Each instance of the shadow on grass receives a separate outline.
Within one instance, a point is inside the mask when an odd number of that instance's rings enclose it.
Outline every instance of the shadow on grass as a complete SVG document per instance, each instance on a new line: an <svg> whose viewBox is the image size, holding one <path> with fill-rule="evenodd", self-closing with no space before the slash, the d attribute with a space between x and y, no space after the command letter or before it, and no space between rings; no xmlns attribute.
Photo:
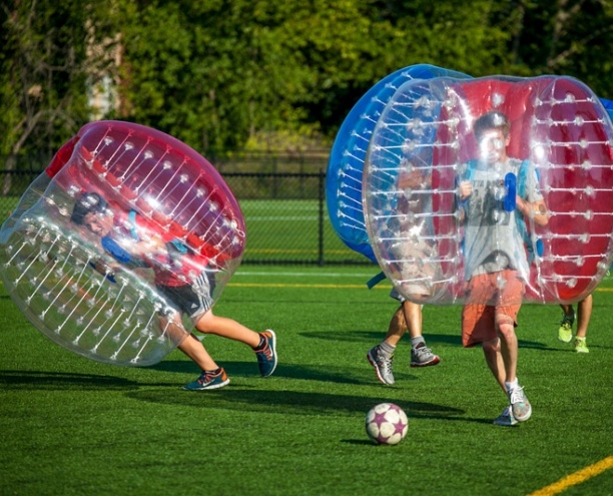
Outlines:
<svg viewBox="0 0 613 496"><path fill-rule="evenodd" d="M295 391L278 391L234 388L230 386L222 389L200 392L145 390L126 392L127 396L137 400L155 403L238 411L246 411L288 415L334 415L343 416L364 415L373 405L390 401L390 397ZM392 401L403 409L410 418L447 419L484 423L491 423L491 419L473 419L460 417L466 412L460 409L431 403L415 402L393 399Z"/></svg>
<svg viewBox="0 0 613 496"><path fill-rule="evenodd" d="M377 384L374 372L368 374L368 380L351 374L346 368L334 368L327 366L312 366L279 364L274 373L274 378L294 379L342 384L363 385L370 385ZM228 361L220 361L219 364L224 367L230 378L239 377L259 379L259 372L256 362ZM166 372L189 373L199 373L191 361L179 361L166 360L149 368ZM398 381L417 380L417 376L401 372L394 372ZM358 369L361 374L368 368L367 364L363 369Z"/></svg>
<svg viewBox="0 0 613 496"><path fill-rule="evenodd" d="M348 331L337 331L303 332L298 334L306 338L345 342L363 342L368 343L372 346L379 343L383 338L384 334L380 331L357 331L352 330ZM457 335L425 333L424 336L428 345L443 344L462 347L462 342L460 333ZM557 348L553 348L544 343L520 339L519 344L520 348L540 349L550 351L559 351ZM405 339L408 346L408 334Z"/></svg>
<svg viewBox="0 0 613 496"><path fill-rule="evenodd" d="M125 390L138 389L139 385L137 382L122 378L112 376L84 374L28 371L0 371L0 387L6 390L12 389L27 390L104 390Z"/></svg>
<svg viewBox="0 0 613 496"><path fill-rule="evenodd" d="M363 331L350 330L346 331L332 331L310 332L302 332L298 335L308 338L344 342L363 342L373 346L381 341L386 334L380 330L374 331ZM461 339L460 335L456 336L443 334L424 334L427 343L442 343L461 346ZM408 345L408 334L405 341Z"/></svg>

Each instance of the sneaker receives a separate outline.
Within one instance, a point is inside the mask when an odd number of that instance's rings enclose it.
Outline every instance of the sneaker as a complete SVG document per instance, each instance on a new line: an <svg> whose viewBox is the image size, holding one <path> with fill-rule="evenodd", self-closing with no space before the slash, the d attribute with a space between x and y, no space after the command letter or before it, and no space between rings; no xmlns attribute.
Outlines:
<svg viewBox="0 0 613 496"><path fill-rule="evenodd" d="M367 354L367 358L369 362L374 368L379 381L384 384L391 385L395 382L392 369L393 355L388 358L381 353L379 346L374 346Z"/></svg>
<svg viewBox="0 0 613 496"><path fill-rule="evenodd" d="M568 343L572 340L572 328L574 321L575 316L574 311L569 315L564 314L563 318L560 325L558 332L558 339L563 342Z"/></svg>
<svg viewBox="0 0 613 496"><path fill-rule="evenodd" d="M276 336L273 330L267 330L259 334L266 340L263 346L254 350L257 356L259 368L262 377L268 377L273 374L277 365Z"/></svg>
<svg viewBox="0 0 613 496"><path fill-rule="evenodd" d="M419 367L432 366L438 364L440 360L439 356L433 354L431 350L424 343L420 343L417 347L412 349L411 354L411 358L410 367Z"/></svg>
<svg viewBox="0 0 613 496"><path fill-rule="evenodd" d="M530 418L532 411L531 405L526 396L523 390L523 387L518 386L509 392L509 397L511 405L513 417L518 421L521 422L528 420Z"/></svg>
<svg viewBox="0 0 613 496"><path fill-rule="evenodd" d="M576 337L573 346L574 346L574 350L578 353L589 353L589 350L586 343L586 339L584 338Z"/></svg>
<svg viewBox="0 0 613 496"><path fill-rule="evenodd" d="M493 424L501 426L513 426L519 423L518 422L513 415L512 408L510 405L503 410L499 417L496 418L493 422Z"/></svg>
<svg viewBox="0 0 613 496"><path fill-rule="evenodd" d="M203 371L198 379L185 385L183 389L192 391L196 391L212 389L217 389L226 386L230 381L226 374L224 368L220 368L216 371Z"/></svg>

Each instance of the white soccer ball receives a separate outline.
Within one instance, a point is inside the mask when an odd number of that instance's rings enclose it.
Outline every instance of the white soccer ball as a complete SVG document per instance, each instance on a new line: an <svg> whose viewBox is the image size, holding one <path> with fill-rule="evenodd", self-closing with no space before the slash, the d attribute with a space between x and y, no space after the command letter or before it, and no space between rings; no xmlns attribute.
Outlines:
<svg viewBox="0 0 613 496"><path fill-rule="evenodd" d="M397 405L390 403L382 403L373 407L366 416L365 424L366 432L370 439L377 444L395 445L401 442L407 434L409 421L406 413Z"/></svg>

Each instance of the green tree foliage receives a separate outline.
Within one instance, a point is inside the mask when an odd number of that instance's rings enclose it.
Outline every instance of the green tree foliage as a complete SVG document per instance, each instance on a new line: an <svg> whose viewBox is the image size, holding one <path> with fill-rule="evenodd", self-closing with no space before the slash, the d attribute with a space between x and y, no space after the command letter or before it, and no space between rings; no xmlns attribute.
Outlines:
<svg viewBox="0 0 613 496"><path fill-rule="evenodd" d="M527 68L531 74L556 74L573 76L583 81L601 97L613 99L613 61L610 56L613 51L613 3L609 0L574 0L538 1L518 0L516 9L523 14L515 33L516 37L512 45L515 63Z"/></svg>
<svg viewBox="0 0 613 496"><path fill-rule="evenodd" d="M104 12L100 12L95 3L91 4L75 0L15 0L4 5L0 13L2 53L0 57L0 71L1 107L0 120L3 132L0 136L0 154L17 155L23 149L53 152L88 119L86 81L91 79L102 67L101 58L91 53L90 49L104 33Z"/></svg>
<svg viewBox="0 0 613 496"><path fill-rule="evenodd" d="M2 101L0 153L15 153L21 150L55 149L93 115L86 97L98 80L109 76L115 83L121 105L104 117L127 119L163 130L206 154L241 149L249 139L260 134L333 136L350 108L375 82L394 71L412 64L428 63L478 76L497 74L532 76L543 74L569 74L584 81L603 97L613 98L610 86L613 64L606 56L613 48L613 4L607 0L473 0L318 0L275 2L268 0L117 0L104 2L65 0L12 0L0 13L2 51L0 55L0 88ZM113 56L116 43L121 49L121 59L116 63Z"/></svg>
<svg viewBox="0 0 613 496"><path fill-rule="evenodd" d="M124 20L125 78L128 84L129 116L145 124L161 124L165 130L201 149L224 149L240 146L253 132L291 128L306 131L316 129L330 116L327 102L338 101L340 93L353 85L365 89L393 68L390 60L374 69L390 24L383 21L377 30L358 7L359 1L318 0L304 3L239 0L227 1L218 0L206 2L166 2L126 3Z"/></svg>

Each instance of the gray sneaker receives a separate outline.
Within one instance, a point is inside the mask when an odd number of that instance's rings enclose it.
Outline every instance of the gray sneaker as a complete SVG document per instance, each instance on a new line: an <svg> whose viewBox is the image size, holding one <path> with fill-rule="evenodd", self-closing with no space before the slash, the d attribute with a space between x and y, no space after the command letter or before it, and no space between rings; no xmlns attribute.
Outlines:
<svg viewBox="0 0 613 496"><path fill-rule="evenodd" d="M375 370L378 379L382 384L391 385L395 382L392 369L393 355L387 359L381 352L378 345L376 346L367 353L367 358L369 362Z"/></svg>
<svg viewBox="0 0 613 496"><path fill-rule="evenodd" d="M424 343L420 343L417 347L412 349L411 354L411 360L410 367L419 367L432 366L438 364L440 360L439 356L433 354L431 350Z"/></svg>
<svg viewBox="0 0 613 496"><path fill-rule="evenodd" d="M526 396L523 390L523 387L517 387L509 391L509 397L511 405L513 416L517 421L522 422L527 420L530 418L532 411L531 405Z"/></svg>
<svg viewBox="0 0 613 496"><path fill-rule="evenodd" d="M510 405L503 410L499 417L496 418L493 422L493 424L501 426L513 426L519 423L518 422L513 415L512 408Z"/></svg>

